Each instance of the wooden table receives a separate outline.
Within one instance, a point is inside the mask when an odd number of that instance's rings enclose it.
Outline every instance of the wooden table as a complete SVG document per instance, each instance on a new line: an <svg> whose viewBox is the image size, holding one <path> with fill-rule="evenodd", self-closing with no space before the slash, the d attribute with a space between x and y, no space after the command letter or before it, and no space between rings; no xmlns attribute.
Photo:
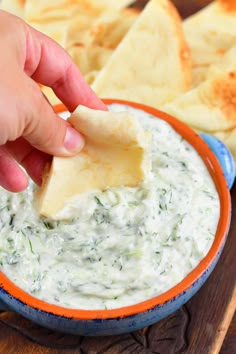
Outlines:
<svg viewBox="0 0 236 354"><path fill-rule="evenodd" d="M116 353L128 354L133 353L143 354L152 353L168 354L175 353L198 354L232 354L236 353L236 318L231 322L236 306L236 288L235 284L236 262L236 184L231 193L233 207L231 228L223 253L218 264L209 279L197 294L184 306L174 314L154 325L139 331L130 334L119 336L96 338L89 338L77 336L65 335L42 328L14 313L6 312L0 314L0 354L43 353L48 353L52 354L61 353L101 354ZM198 10L203 6L210 2L210 0L173 0L183 17L185 17ZM143 6L147 0L136 1L136 5Z"/></svg>

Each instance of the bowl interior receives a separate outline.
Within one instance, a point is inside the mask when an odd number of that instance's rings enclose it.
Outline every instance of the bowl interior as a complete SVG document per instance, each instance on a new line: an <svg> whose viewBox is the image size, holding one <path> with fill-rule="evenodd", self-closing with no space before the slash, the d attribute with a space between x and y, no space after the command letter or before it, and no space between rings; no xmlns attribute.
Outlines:
<svg viewBox="0 0 236 354"><path fill-rule="evenodd" d="M52 305L41 300L35 298L18 287L13 283L0 271L0 286L8 293L29 306L59 316L63 316L75 319L87 320L92 319L104 319L121 317L125 317L146 311L158 305L160 305L174 298L189 288L204 272L209 267L223 247L226 238L230 223L231 211L230 194L220 165L217 159L206 143L194 131L184 124L171 116L151 107L140 104L122 100L108 99L103 100L108 105L116 103L139 109L164 120L168 123L187 141L192 145L201 157L205 164L215 184L220 200L220 217L214 241L206 257L179 283L164 293L153 298L145 301L138 304L111 310L81 310L64 308L56 305ZM55 107L56 112L60 113L68 110L64 105L59 105Z"/></svg>

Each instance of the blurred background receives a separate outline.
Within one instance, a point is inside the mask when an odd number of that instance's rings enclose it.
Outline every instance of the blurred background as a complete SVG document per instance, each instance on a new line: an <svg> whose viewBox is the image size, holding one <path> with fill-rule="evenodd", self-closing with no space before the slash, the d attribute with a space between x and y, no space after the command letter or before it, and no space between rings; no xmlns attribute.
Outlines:
<svg viewBox="0 0 236 354"><path fill-rule="evenodd" d="M178 9L182 17L185 18L190 15L198 11L203 7L207 5L213 1L211 0L172 0L172 1ZM147 0L137 0L133 5L133 6L142 8L147 2Z"/></svg>

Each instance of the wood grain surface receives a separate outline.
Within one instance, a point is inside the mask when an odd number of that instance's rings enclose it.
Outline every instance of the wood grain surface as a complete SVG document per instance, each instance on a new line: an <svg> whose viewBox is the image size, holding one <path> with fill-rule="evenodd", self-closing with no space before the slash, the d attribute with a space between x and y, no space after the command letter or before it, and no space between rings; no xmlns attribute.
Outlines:
<svg viewBox="0 0 236 354"><path fill-rule="evenodd" d="M29 353L36 354L45 353L55 354L59 353L104 354L116 353L125 354L133 353L144 354L158 353L163 354L181 353L192 354L236 354L236 316L229 327L236 308L236 288L235 284L236 260L236 185L231 192L233 209L232 216L232 222L228 238L222 255L214 271L208 280L198 293L182 308L167 318L154 325L139 331L125 335L108 337L86 337L66 335L45 329L29 321L14 313L4 312L0 314L0 354L19 354ZM173 0L184 18L210 2L209 0ZM147 0L136 1L135 6L143 7ZM225 336L228 331L228 335L224 341Z"/></svg>
<svg viewBox="0 0 236 354"><path fill-rule="evenodd" d="M236 314L234 314L234 316L228 331L220 352L222 354L229 354L236 353Z"/></svg>

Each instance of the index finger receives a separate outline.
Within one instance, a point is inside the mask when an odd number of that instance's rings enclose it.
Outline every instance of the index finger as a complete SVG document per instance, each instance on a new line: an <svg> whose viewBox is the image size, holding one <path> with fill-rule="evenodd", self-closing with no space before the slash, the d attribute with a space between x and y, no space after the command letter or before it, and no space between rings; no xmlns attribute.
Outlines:
<svg viewBox="0 0 236 354"><path fill-rule="evenodd" d="M27 25L26 30L26 45L25 72L36 81L46 86L51 87L57 96L67 107L71 112L80 104L91 108L105 110L107 109L105 105L96 95L86 82L76 65L73 62L71 58L61 46L51 39L38 31Z"/></svg>

